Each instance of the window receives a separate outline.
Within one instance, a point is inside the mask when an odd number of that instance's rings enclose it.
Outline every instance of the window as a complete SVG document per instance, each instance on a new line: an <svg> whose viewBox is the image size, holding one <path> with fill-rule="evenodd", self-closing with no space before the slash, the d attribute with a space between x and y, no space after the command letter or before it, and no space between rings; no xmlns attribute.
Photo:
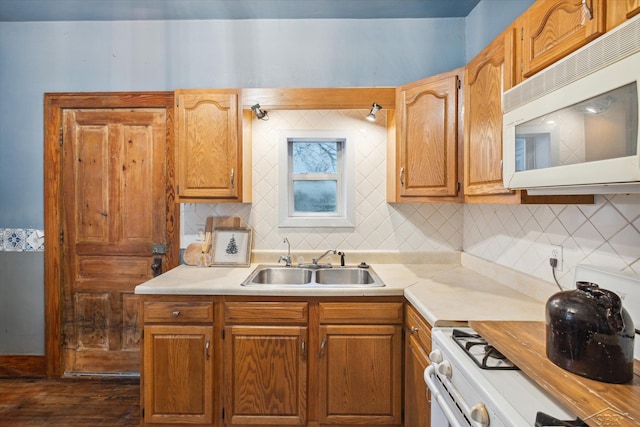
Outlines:
<svg viewBox="0 0 640 427"><path fill-rule="evenodd" d="M279 227L354 227L354 188L353 140L346 131L283 131L280 153L279 192Z"/></svg>

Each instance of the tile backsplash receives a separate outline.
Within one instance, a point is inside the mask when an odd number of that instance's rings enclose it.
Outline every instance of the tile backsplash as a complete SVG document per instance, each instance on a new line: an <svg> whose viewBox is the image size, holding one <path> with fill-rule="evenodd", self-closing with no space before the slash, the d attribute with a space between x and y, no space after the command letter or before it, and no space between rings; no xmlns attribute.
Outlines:
<svg viewBox="0 0 640 427"><path fill-rule="evenodd" d="M378 114L378 121L373 124L363 120L369 110L322 110L318 111L269 111L269 121L253 120L253 204L183 204L183 234L192 236L202 229L208 216L239 216L254 229L254 250L284 250L283 237L288 237L295 250L322 250L326 249L392 251L451 251L462 250L476 256L517 270L548 281L553 280L548 262L550 245L562 245L564 265L558 276L562 286L570 287L576 264L591 264L640 276L640 194L597 196L594 205L542 205L528 206L439 203L429 204L385 203L386 114L382 109ZM281 129L309 130L348 129L356 133L356 226L349 229L277 228L278 146Z"/></svg>
<svg viewBox="0 0 640 427"><path fill-rule="evenodd" d="M419 251L453 251L462 249L462 227L463 205L450 203L440 204L389 204L385 202L386 159L386 115L384 110L378 112L375 124L364 120L369 111L363 110L269 111L269 121L253 120L253 204L188 204L183 207L183 230L185 235L194 235L203 228L208 216L239 216L254 229L254 250L284 249L283 238L287 237L295 250L320 250L335 248L346 250ZM341 129L351 130L356 139L356 163L355 186L356 226L352 228L334 229L312 228L278 228L278 147L281 130L337 130Z"/></svg>
<svg viewBox="0 0 640 427"><path fill-rule="evenodd" d="M576 264L590 264L629 274L640 275L640 194L621 195L596 196L594 205L531 205L527 206L466 204L464 210L463 248L465 252L493 262L513 268L548 281L554 281L549 263L550 245L562 245L564 264L562 271L556 274L564 288L574 286L573 279Z"/></svg>

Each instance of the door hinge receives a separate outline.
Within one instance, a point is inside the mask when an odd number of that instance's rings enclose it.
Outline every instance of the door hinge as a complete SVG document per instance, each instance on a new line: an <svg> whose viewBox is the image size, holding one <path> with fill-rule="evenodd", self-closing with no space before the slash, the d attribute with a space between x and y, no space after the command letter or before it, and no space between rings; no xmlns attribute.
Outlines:
<svg viewBox="0 0 640 427"><path fill-rule="evenodd" d="M223 341L225 338L225 331L226 330L222 329L221 334Z"/></svg>
<svg viewBox="0 0 640 427"><path fill-rule="evenodd" d="M63 146L63 129L61 126L59 129L59 146Z"/></svg>
<svg viewBox="0 0 640 427"><path fill-rule="evenodd" d="M226 409L222 408L222 418L224 421L225 417L225 410Z"/></svg>
<svg viewBox="0 0 640 427"><path fill-rule="evenodd" d="M145 409L143 408L141 408L141 415L142 419L144 419Z"/></svg>
<svg viewBox="0 0 640 427"><path fill-rule="evenodd" d="M460 182L457 182L456 185L456 191L459 192L461 188L461 186Z"/></svg>
<svg viewBox="0 0 640 427"><path fill-rule="evenodd" d="M522 42L524 39L524 27L521 27L520 32L520 38Z"/></svg>
<svg viewBox="0 0 640 427"><path fill-rule="evenodd" d="M64 232L65 231L61 230L59 232L59 244L62 246L64 243Z"/></svg>
<svg viewBox="0 0 640 427"><path fill-rule="evenodd" d="M179 107L179 98L176 98L176 107Z"/></svg>
<svg viewBox="0 0 640 427"><path fill-rule="evenodd" d="M457 79L457 89L461 89L461 80L459 79Z"/></svg>

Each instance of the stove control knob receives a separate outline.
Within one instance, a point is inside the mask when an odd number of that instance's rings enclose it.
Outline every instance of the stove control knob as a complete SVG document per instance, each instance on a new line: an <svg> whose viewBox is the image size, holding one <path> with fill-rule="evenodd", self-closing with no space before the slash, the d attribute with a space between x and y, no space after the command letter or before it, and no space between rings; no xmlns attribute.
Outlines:
<svg viewBox="0 0 640 427"><path fill-rule="evenodd" d="M434 349L429 355L430 362L431 361L435 363L439 363L442 362L443 359L442 354L439 349Z"/></svg>
<svg viewBox="0 0 640 427"><path fill-rule="evenodd" d="M451 365L449 361L445 360L440 363L437 368L438 372L438 373L447 378L451 378L452 374L452 370Z"/></svg>
<svg viewBox="0 0 640 427"><path fill-rule="evenodd" d="M489 426L489 415L487 409L483 403L478 403L471 408L471 412L470 414L473 421L479 423L483 426Z"/></svg>

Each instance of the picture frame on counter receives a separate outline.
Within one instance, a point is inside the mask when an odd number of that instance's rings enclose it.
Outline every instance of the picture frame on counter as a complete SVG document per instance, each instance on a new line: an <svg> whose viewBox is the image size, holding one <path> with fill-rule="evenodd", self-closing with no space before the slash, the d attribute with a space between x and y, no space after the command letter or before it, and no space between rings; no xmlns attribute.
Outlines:
<svg viewBox="0 0 640 427"><path fill-rule="evenodd" d="M211 266L228 266L233 267L250 265L250 261L252 238L252 229L249 227L216 227L213 232L213 237Z"/></svg>

